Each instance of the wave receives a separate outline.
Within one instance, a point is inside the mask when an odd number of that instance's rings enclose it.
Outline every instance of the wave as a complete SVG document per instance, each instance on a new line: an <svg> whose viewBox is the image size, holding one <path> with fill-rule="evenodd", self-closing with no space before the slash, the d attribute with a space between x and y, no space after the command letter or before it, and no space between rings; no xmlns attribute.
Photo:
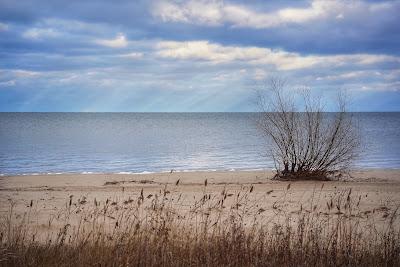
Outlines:
<svg viewBox="0 0 400 267"><path fill-rule="evenodd" d="M107 171L98 172L90 171L80 171L74 172L70 171L66 172L45 172L23 173L0 173L0 176L27 176L50 175L70 175L77 174L81 175L104 174L117 174L136 175L144 174L167 173L172 173L170 172L176 173L199 172L224 172L247 171L267 171L273 169L267 168L224 168L218 169L214 168L212 169L177 169L150 171L115 171L111 172Z"/></svg>

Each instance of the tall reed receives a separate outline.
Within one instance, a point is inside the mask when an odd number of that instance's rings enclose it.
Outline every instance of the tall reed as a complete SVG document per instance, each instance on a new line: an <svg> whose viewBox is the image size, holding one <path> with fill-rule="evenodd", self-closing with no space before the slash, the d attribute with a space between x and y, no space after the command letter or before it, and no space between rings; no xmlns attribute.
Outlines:
<svg viewBox="0 0 400 267"><path fill-rule="evenodd" d="M190 200L180 193L178 182L172 189L167 187L153 194L147 194L142 190L135 195L122 200L111 199L90 201L85 197L67 199L65 208L53 214L49 219L45 226L29 223L41 210L35 208L36 204L32 202L25 215L16 214L11 203L9 212L1 216L0 231L0 266L400 266L400 234L397 210L385 207L369 212L361 211L359 207L362 197L352 195L351 191L336 192L328 202L323 202L314 194L308 205L300 204L296 210L290 210L287 206L289 185L282 197L273 203L271 207L260 207L260 199L271 193L254 194L254 186L244 187L240 190L230 191L225 188L219 193L209 193L206 181L201 195ZM381 218L378 225L375 220Z"/></svg>

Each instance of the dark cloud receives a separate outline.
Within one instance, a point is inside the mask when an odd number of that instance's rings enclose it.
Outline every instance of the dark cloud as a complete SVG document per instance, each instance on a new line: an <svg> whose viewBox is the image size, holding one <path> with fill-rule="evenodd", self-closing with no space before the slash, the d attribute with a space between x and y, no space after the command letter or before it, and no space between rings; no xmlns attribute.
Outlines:
<svg viewBox="0 0 400 267"><path fill-rule="evenodd" d="M126 32L130 38L136 39L145 38L158 38L178 40L196 40L203 39L225 44L244 45L253 45L271 47L279 47L289 51L294 51L302 53L330 53L328 54L361 52L368 53L399 53L400 33L398 14L400 13L400 1L387 1L389 7L368 13L362 8L349 9L342 19L319 20L300 24L288 24L277 27L264 29L240 28L234 28L229 23L216 27L178 23L161 23L151 16L152 1L51 1L41 0L27 1L1 0L0 5L0 21L11 23L22 24L28 27L45 19L52 18L75 20L91 23L102 23L121 31ZM282 1L265 4L264 2L256 1L250 4L234 0L235 4L247 5L249 9L259 12L271 11L286 7L297 8L310 6L310 1Z"/></svg>

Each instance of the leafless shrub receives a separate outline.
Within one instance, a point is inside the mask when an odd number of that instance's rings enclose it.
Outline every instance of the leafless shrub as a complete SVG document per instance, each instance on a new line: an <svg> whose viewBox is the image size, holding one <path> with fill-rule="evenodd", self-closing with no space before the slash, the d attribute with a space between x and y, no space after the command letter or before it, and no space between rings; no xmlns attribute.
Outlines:
<svg viewBox="0 0 400 267"><path fill-rule="evenodd" d="M360 141L358 130L353 115L346 110L346 100L343 94L338 94L338 112L332 113L324 112L324 106L319 98L312 96L309 90L303 90L297 94L301 97L302 107L296 104L295 91L285 92L285 82L279 79L271 79L268 85L268 95L258 92L257 99L259 107L262 112L258 124L263 134L272 141L271 155L274 161L277 172L276 178L291 179L327 179L334 175L340 175L347 170L356 156Z"/></svg>

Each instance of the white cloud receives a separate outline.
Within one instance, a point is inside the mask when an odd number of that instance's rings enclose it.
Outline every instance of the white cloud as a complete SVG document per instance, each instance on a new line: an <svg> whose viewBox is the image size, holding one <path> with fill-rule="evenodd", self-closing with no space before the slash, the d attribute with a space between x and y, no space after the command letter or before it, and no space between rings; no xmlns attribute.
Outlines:
<svg viewBox="0 0 400 267"><path fill-rule="evenodd" d="M218 1L209 1L199 0L197 1L189 1L185 3L180 4L169 1L160 1L156 2L153 8L152 12L154 16L159 17L164 21L181 22L201 24L210 25L219 25L222 18L223 6L222 2Z"/></svg>
<svg viewBox="0 0 400 267"><path fill-rule="evenodd" d="M340 15L340 11L343 7L343 3L336 1L323 1L321 0L313 1L309 7L305 8L287 8L278 10L271 12L258 12L242 5L231 4L216 0L209 0L195 1L193 0L181 2L171 1L164 1L162 0L155 3L152 12L154 17L158 17L165 21L180 22L213 26L225 23L231 24L235 27L242 27L265 28L278 26L287 23L302 23L325 17L332 15L336 16Z"/></svg>
<svg viewBox="0 0 400 267"><path fill-rule="evenodd" d="M227 62L235 60L239 60L243 59L246 60L255 59L263 54L264 50L256 47L243 49L241 48L229 46L222 46L218 44L209 43L208 41L197 41L185 42L167 41L163 41L158 43L157 48L158 50L157 55L161 57L167 58L184 59L196 59L210 61L217 63Z"/></svg>
<svg viewBox="0 0 400 267"><path fill-rule="evenodd" d="M123 54L119 55L120 57L132 59L139 59L143 57L143 53L139 52L131 52L133 53Z"/></svg>
<svg viewBox="0 0 400 267"><path fill-rule="evenodd" d="M400 91L400 82L398 81L390 83L380 83L380 82L364 85L355 89L355 90L366 91L389 91L396 92Z"/></svg>
<svg viewBox="0 0 400 267"><path fill-rule="evenodd" d="M382 75L385 80L389 81L393 80L397 80L400 79L400 67L399 69L390 71L386 70L382 73L383 72L377 72L380 73L376 75Z"/></svg>
<svg viewBox="0 0 400 267"><path fill-rule="evenodd" d="M0 79L1 79L0 83L0 87L6 87L13 86L17 85L17 82L26 81L31 80L36 78L41 74L38 72L20 69L0 69Z"/></svg>
<svg viewBox="0 0 400 267"><path fill-rule="evenodd" d="M24 32L23 32L22 36L27 39L40 40L50 38L55 38L60 36L62 34L56 30L52 28L32 28L28 30Z"/></svg>
<svg viewBox="0 0 400 267"><path fill-rule="evenodd" d="M27 78L40 75L40 73L39 72L26 70L20 69L0 69L0 77L3 76L11 76L15 78Z"/></svg>
<svg viewBox="0 0 400 267"><path fill-rule="evenodd" d="M335 75L329 75L318 77L316 79L317 81L324 80L337 80L358 79L362 77L374 75L380 75L375 73L377 72L371 71L349 71L347 72Z"/></svg>
<svg viewBox="0 0 400 267"><path fill-rule="evenodd" d="M128 45L128 41L127 41L125 36L124 35L120 33L115 39L100 39L95 41L97 44L108 47L115 48L120 48L125 47Z"/></svg>
<svg viewBox="0 0 400 267"><path fill-rule="evenodd" d="M14 80L10 80L8 81L4 81L0 82L0 87L16 86L14 85L16 85L16 81Z"/></svg>
<svg viewBox="0 0 400 267"><path fill-rule="evenodd" d="M289 52L281 50L275 50L267 48L251 47L224 46L206 41L174 42L176 41L162 41L157 44L156 49L156 55L163 58L168 58L182 60L200 60L216 64L238 61L256 65L273 65L279 70L289 70L309 68L318 65L329 66L354 65L367 65L386 62L395 62L400 63L400 58L392 56L384 55L356 54L352 55L330 55L326 56L314 55L301 55L297 53Z"/></svg>
<svg viewBox="0 0 400 267"><path fill-rule="evenodd" d="M284 8L268 12L260 12L243 5L234 4L218 0L204 0L198 1L192 0L186 1L160 0L154 3L152 11L153 16L157 17L166 22L180 22L194 24L214 26L224 24L228 24L234 27L265 28L275 27L286 24L300 24L319 20L330 19L342 19L348 16L355 12L362 13L369 13L378 12L390 8L392 4L386 3L366 3L361 1L325 0L315 0L311 2L309 6L302 8Z"/></svg>
<svg viewBox="0 0 400 267"><path fill-rule="evenodd" d="M339 15L342 8L343 10L343 3L336 1L331 1L319 0L317 1L313 1L310 7L304 8L288 8L282 9L277 12L279 21L282 23L290 22L295 23L302 23L314 20L325 17L335 13L335 17Z"/></svg>
<svg viewBox="0 0 400 267"><path fill-rule="evenodd" d="M24 70L14 70L13 73L16 77L21 78L31 77L40 75L40 73L39 72Z"/></svg>
<svg viewBox="0 0 400 267"><path fill-rule="evenodd" d="M327 17L334 14L337 16L339 15L340 5L339 3L332 1L313 1L310 7L304 8L286 8L267 13L265 12L258 12L250 9L244 6L228 4L223 7L224 19L225 22L231 24L235 27L265 28L274 27L285 24L292 23L299 24Z"/></svg>

